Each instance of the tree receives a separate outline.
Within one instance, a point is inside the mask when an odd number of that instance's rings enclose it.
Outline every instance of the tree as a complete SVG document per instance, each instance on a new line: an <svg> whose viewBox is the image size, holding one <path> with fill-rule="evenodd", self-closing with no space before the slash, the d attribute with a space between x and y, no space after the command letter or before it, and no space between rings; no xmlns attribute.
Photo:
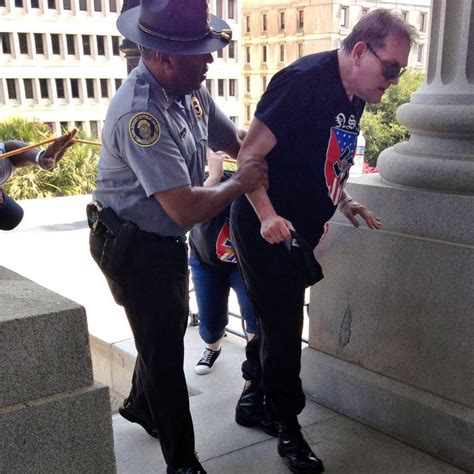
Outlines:
<svg viewBox="0 0 474 474"><path fill-rule="evenodd" d="M364 159L370 166L376 166L377 158L382 151L400 142L407 141L409 137L409 132L405 127L396 121L396 112L399 106L405 103L409 102L411 94L419 89L424 81L425 75L423 71L409 70L400 78L398 85L390 87L384 95L380 104L368 104L361 122L361 129L366 141L365 157Z"/></svg>
<svg viewBox="0 0 474 474"><path fill-rule="evenodd" d="M3 186L6 192L14 199L26 199L55 196L66 196L88 194L95 188L96 168L99 151L98 147L80 144L75 144L67 152L58 165L50 172L42 170L35 166L19 168L13 177ZM13 117L0 122L0 142L11 140L20 140L31 144L40 142L52 136L49 126L39 121L29 121L20 117ZM78 132L75 137L90 140L84 133Z"/></svg>

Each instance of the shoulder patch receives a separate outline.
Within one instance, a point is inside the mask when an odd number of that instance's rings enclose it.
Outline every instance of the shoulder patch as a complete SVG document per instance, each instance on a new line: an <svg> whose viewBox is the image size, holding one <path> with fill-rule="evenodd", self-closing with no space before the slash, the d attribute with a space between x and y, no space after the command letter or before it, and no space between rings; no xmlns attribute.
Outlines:
<svg viewBox="0 0 474 474"><path fill-rule="evenodd" d="M129 126L129 132L133 142L142 147L148 147L153 145L158 142L161 134L160 124L155 116L145 112L141 112L136 114L131 118Z"/></svg>

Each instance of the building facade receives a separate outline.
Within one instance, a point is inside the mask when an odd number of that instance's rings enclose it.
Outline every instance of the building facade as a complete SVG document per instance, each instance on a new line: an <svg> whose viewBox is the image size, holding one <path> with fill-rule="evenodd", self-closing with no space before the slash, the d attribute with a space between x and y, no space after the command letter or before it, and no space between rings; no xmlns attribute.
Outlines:
<svg viewBox="0 0 474 474"><path fill-rule="evenodd" d="M213 54L214 61L209 67L207 76L206 85L212 96L216 102L226 115L230 117L237 125L241 124L240 116L241 110L242 87L241 82L241 50L240 46L241 38L241 9L240 0L210 0L209 3L211 12L226 21L232 29L232 39L229 46Z"/></svg>
<svg viewBox="0 0 474 474"><path fill-rule="evenodd" d="M397 11L409 22L417 27L420 36L418 44L412 49L409 59L409 67L422 68L426 67L427 55L428 30L430 18L430 0L382 1L340 0L308 0L304 1L274 0L243 0L242 27L242 53L243 57L242 78L244 91L242 105L242 124L247 127L252 117L259 99L272 76L279 70L304 55L337 48L361 16L376 8L385 8Z"/></svg>
<svg viewBox="0 0 474 474"><path fill-rule="evenodd" d="M50 125L55 135L66 129L79 128L94 136L100 136L103 121L111 98L126 76L126 62L120 54L119 46L122 40L115 26L121 7L121 0L0 0L0 120L13 115L42 121Z"/></svg>

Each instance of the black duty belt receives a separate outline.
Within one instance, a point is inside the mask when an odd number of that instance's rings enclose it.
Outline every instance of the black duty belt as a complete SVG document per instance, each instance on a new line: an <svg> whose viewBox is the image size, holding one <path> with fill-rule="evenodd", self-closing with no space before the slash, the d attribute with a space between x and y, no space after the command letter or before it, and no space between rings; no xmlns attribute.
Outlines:
<svg viewBox="0 0 474 474"><path fill-rule="evenodd" d="M135 237L136 241L137 240L152 242L171 242L182 243L186 242L186 236L164 236L154 233L146 232L138 228Z"/></svg>

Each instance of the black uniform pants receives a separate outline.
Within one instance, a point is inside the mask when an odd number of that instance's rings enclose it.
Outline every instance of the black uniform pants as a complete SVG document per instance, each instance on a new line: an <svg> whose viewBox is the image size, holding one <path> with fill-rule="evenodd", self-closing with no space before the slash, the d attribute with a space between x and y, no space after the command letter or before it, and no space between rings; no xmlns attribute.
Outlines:
<svg viewBox="0 0 474 474"><path fill-rule="evenodd" d="M124 307L133 333L138 354L129 400L135 410L141 411L153 420L159 434L162 450L167 464L173 468L192 466L195 462L195 446L192 420L190 414L187 388L183 369L184 349L183 339L187 324L189 299L188 288L187 243L173 241L159 242L141 238L142 233L137 235L127 253L124 265L114 273L103 270L116 302ZM91 234L90 245L92 256L100 266L102 252L106 239L102 236Z"/></svg>
<svg viewBox="0 0 474 474"><path fill-rule="evenodd" d="M234 203L231 213L231 225L232 241L237 254L239 265L250 297L255 308L257 319L257 333L255 338L247 344L246 359L242 367L244 378L258 384L265 392L271 415L279 422L291 425L297 422L297 416L306 405L299 375L301 366L301 340L303 324L304 293L306 285L300 271L294 265L285 244L270 245L260 236L260 222L254 213L239 213L238 207Z"/></svg>

